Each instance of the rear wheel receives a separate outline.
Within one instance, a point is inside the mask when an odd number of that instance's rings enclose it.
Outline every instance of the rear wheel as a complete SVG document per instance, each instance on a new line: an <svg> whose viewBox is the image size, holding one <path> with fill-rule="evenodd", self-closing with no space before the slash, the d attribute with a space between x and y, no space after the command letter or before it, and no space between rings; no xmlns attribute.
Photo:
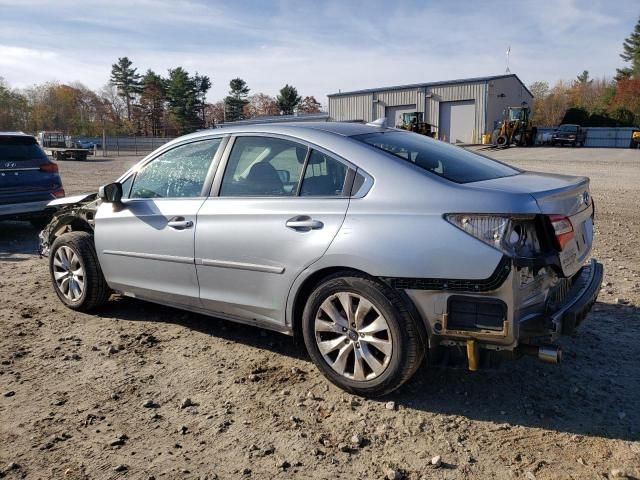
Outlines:
<svg viewBox="0 0 640 480"><path fill-rule="evenodd" d="M96 254L92 235L87 232L70 232L60 236L54 241L50 252L49 263L50 275L55 292L63 303L71 309L82 311L88 311L104 304L108 299L111 293L102 273Z"/></svg>
<svg viewBox="0 0 640 480"><path fill-rule="evenodd" d="M503 135L501 135L497 137L496 141L496 145L499 147L504 148L508 146L508 140L507 136Z"/></svg>
<svg viewBox="0 0 640 480"><path fill-rule="evenodd" d="M312 359L324 375L337 386L352 393L365 396L380 396L395 390L410 378L422 362L424 355L424 348L418 327L398 295L392 289L370 278L347 273L330 277L317 286L308 299L303 315L303 332L305 344Z"/></svg>

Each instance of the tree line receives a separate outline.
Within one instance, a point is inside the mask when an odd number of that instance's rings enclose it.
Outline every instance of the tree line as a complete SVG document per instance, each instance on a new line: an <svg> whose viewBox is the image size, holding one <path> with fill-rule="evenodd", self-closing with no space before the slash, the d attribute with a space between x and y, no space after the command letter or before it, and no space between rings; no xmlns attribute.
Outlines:
<svg viewBox="0 0 640 480"><path fill-rule="evenodd" d="M617 70L614 78L591 79L588 71L584 71L571 82L558 81L552 88L547 82L535 82L528 87L534 96L533 113L533 122L540 126L553 126L563 123L570 123L585 126L627 126L640 125L640 18L631 33L623 42L623 50L620 56L627 65Z"/></svg>
<svg viewBox="0 0 640 480"><path fill-rule="evenodd" d="M182 67L170 68L165 77L149 69L141 75L128 57L121 57L112 66L109 82L98 91L93 91L79 82L64 84L50 82L23 89L12 89L0 76L0 130L21 130L32 132L43 130L60 130L66 133L83 136L112 135L176 136L200 129L213 127L221 123L269 115L289 115L295 112L306 113L320 113L320 103L312 96L301 97L296 88L287 84L280 91L276 98L262 93L250 94L250 89L244 80L237 78L230 81L228 96L219 102L207 103L206 96L212 85L210 77L196 73L192 75Z"/></svg>

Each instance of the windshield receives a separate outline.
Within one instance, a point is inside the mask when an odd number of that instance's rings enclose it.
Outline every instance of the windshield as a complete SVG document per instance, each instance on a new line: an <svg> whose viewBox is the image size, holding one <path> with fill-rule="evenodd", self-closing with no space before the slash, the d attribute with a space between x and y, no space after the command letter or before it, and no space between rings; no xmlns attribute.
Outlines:
<svg viewBox="0 0 640 480"><path fill-rule="evenodd" d="M516 175L521 171L479 154L421 135L395 131L382 132L355 136L353 138L412 163L421 168L453 182L460 183L474 182Z"/></svg>
<svg viewBox="0 0 640 480"><path fill-rule="evenodd" d="M572 132L577 132L578 125L561 125L560 128L561 131Z"/></svg>
<svg viewBox="0 0 640 480"><path fill-rule="evenodd" d="M523 120L524 118L524 111L521 109L510 109L509 112L509 116L511 121L518 120Z"/></svg>
<svg viewBox="0 0 640 480"><path fill-rule="evenodd" d="M40 159L45 159L47 158L45 154L38 145L33 137L24 136L0 136L0 161L16 161Z"/></svg>

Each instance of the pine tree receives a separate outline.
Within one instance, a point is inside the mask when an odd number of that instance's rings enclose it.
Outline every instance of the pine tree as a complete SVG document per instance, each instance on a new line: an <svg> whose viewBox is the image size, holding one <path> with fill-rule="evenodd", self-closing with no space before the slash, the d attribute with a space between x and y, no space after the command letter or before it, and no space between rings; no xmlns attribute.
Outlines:
<svg viewBox="0 0 640 480"><path fill-rule="evenodd" d="M198 93L198 89L195 79L189 76L188 72L181 67L169 70L169 76L166 82L166 94L170 111L179 127L181 133L185 133L196 130L202 125L202 121L198 115L199 102L197 97Z"/></svg>
<svg viewBox="0 0 640 480"><path fill-rule="evenodd" d="M243 110L248 103L247 97L250 90L245 81L240 78L236 78L231 80L229 85L230 87L229 95L225 99L225 121L234 121L244 119Z"/></svg>
<svg viewBox="0 0 640 480"><path fill-rule="evenodd" d="M131 121L131 102L135 99L135 95L141 93L141 87L140 76L137 72L137 68L132 68L132 62L127 57L118 58L118 62L112 65L111 77L111 81L118 89L118 94L125 99L127 111L127 119Z"/></svg>
<svg viewBox="0 0 640 480"><path fill-rule="evenodd" d="M619 56L626 62L628 62L632 65L629 67L625 67L621 69L617 69L617 74L616 79L627 78L634 78L640 76L640 17L634 28L634 31L623 41L623 52Z"/></svg>
<svg viewBox="0 0 640 480"><path fill-rule="evenodd" d="M205 122L205 117L206 95L208 91L212 86L212 82L208 76L201 76L197 72L193 78L195 88L196 92L196 96L198 103L197 107L201 118L203 123Z"/></svg>
<svg viewBox="0 0 640 480"><path fill-rule="evenodd" d="M277 100L278 103L283 115L292 115L296 107L302 99L298 94L298 92L296 88L287 84L280 90Z"/></svg>
<svg viewBox="0 0 640 480"><path fill-rule="evenodd" d="M165 90L165 82L161 76L149 69L144 76L142 80L142 93L140 99L140 109L145 121L145 130L155 136L160 135L162 122L164 115L166 99Z"/></svg>

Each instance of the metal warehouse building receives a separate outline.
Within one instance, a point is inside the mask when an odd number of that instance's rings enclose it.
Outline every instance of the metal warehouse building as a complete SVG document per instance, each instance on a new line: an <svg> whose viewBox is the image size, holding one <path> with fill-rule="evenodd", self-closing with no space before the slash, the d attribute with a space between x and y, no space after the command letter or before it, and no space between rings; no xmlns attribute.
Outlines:
<svg viewBox="0 0 640 480"><path fill-rule="evenodd" d="M435 130L437 138L454 143L480 143L483 134L492 132L497 122L503 119L503 110L510 106L519 106L524 102L532 105L533 95L515 74L504 75L378 88L348 92L342 92L328 95L330 120L339 121L372 121L386 116L389 126L401 125L403 113L421 112L423 121L432 125Z"/></svg>

